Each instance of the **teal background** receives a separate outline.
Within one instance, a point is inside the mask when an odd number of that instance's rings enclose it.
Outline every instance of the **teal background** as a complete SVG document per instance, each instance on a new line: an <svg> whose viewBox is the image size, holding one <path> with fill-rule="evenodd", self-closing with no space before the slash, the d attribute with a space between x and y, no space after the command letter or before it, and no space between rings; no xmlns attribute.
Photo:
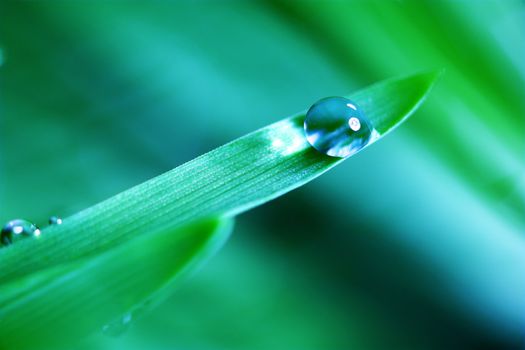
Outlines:
<svg viewBox="0 0 525 350"><path fill-rule="evenodd" d="M446 69L443 77L419 111L394 133L312 183L239 217L234 235L221 252L173 294L165 304L133 324L128 332L115 340L98 334L78 347L106 349L262 349L523 348L525 341L525 10L524 1L430 1L168 1L22 2L1 0L0 13L0 221L23 217L43 226L51 215L67 216L174 167L235 138L304 109L321 97L347 94L376 81L425 69Z"/></svg>

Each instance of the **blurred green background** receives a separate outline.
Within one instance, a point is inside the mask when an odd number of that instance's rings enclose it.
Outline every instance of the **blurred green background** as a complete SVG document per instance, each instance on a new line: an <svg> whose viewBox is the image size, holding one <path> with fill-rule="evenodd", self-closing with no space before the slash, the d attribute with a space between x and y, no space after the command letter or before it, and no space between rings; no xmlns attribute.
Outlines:
<svg viewBox="0 0 525 350"><path fill-rule="evenodd" d="M346 94L379 80L424 69L445 68L445 74L417 114L390 136L310 184L238 218L235 233L223 250L160 307L136 322L123 336L113 339L98 334L79 346L83 349L260 349L525 348L525 2L516 0L280 1L86 1L24 2L0 0L0 221L23 217L44 225L50 215L66 216L172 168L230 140L308 107L320 97Z"/></svg>

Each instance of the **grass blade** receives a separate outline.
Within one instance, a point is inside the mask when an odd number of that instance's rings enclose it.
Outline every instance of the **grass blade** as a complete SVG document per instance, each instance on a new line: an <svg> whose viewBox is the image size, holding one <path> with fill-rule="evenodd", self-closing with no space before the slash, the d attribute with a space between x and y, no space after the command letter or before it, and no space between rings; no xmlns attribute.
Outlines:
<svg viewBox="0 0 525 350"><path fill-rule="evenodd" d="M200 218L218 215L235 215L279 196L312 180L342 161L319 153L306 142L303 130L304 112L263 128L216 149L172 170L65 219L62 225L45 228L39 240L27 240L9 248L0 250L0 258L5 266L0 272L0 282L6 282L37 270L50 267L110 249L131 238L149 231L154 227L158 230L168 230ZM350 96L364 111L380 134L384 135L405 120L423 100L436 78L437 73L422 73L379 83Z"/></svg>

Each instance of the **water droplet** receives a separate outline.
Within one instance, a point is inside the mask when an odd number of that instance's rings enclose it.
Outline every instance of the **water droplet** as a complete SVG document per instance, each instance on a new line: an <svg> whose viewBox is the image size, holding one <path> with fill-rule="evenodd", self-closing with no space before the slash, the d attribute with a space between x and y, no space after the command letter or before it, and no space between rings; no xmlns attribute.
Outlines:
<svg viewBox="0 0 525 350"><path fill-rule="evenodd" d="M38 237L41 232L37 226L30 222L25 220L19 219L14 219L16 220L9 221L3 228L0 235L0 238L2 245L7 246L27 237Z"/></svg>
<svg viewBox="0 0 525 350"><path fill-rule="evenodd" d="M52 225L61 225L62 223L62 219L59 217L55 216L51 216L49 219L49 224Z"/></svg>
<svg viewBox="0 0 525 350"><path fill-rule="evenodd" d="M133 314L131 312L127 312L121 317L107 324L102 327L102 333L107 336L113 337L117 337L122 335L128 331L132 323L133 318Z"/></svg>
<svg viewBox="0 0 525 350"><path fill-rule="evenodd" d="M357 152L368 144L371 140L371 136L374 130L370 122L366 117L363 112L355 103L348 99L341 97L329 97L320 100L310 107L306 115L304 126L306 137L311 146L323 153L335 157L347 157Z"/></svg>

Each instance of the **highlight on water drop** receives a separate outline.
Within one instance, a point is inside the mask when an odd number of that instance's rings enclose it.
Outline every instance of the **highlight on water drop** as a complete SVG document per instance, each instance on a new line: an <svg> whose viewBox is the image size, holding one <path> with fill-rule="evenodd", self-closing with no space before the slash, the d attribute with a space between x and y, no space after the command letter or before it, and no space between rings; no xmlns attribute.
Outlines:
<svg viewBox="0 0 525 350"><path fill-rule="evenodd" d="M311 146L320 152L333 157L337 157L346 158L357 152L368 144L373 138L372 136L375 131L372 125L358 105L349 99L342 97L328 97L320 100L311 106L306 115L304 126L306 137Z"/></svg>
<svg viewBox="0 0 525 350"><path fill-rule="evenodd" d="M16 219L10 221L3 226L0 236L0 240L3 246L7 246L15 243L23 239L31 237L36 237L40 236L41 232L39 228L34 224L26 220L20 219Z"/></svg>

